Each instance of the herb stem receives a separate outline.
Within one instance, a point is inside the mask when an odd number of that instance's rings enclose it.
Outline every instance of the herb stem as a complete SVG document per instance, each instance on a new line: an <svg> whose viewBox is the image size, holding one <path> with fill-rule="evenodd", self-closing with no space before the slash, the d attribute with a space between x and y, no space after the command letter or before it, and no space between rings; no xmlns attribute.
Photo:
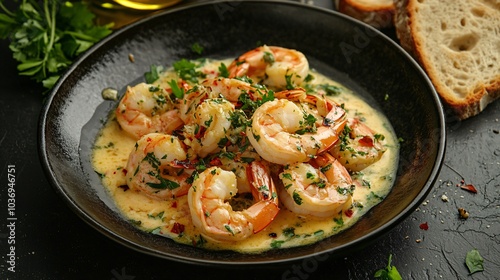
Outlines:
<svg viewBox="0 0 500 280"><path fill-rule="evenodd" d="M459 176L461 177L461 179L465 181L465 178L456 170L446 163L443 164L446 166L455 173Z"/></svg>
<svg viewBox="0 0 500 280"><path fill-rule="evenodd" d="M92 42L96 42L100 40L100 39L95 38L89 35L83 34L79 32L67 31L65 31L64 34L70 35L76 38L77 38Z"/></svg>
<svg viewBox="0 0 500 280"><path fill-rule="evenodd" d="M49 41L46 48L45 54L43 60L43 64L44 66L42 68L44 73L44 77L47 73L46 72L46 66L45 66L48 61L49 55L52 49L54 42L55 38L56 22L56 1L44 1L44 5L45 15L47 22L47 24L50 29L50 36ZM52 5L51 10L49 7L49 2L53 4Z"/></svg>

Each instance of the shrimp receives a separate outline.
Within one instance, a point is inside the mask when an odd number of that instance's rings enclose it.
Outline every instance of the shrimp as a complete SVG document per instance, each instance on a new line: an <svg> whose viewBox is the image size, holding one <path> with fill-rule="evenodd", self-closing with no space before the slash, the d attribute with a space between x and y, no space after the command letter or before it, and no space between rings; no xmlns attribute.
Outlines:
<svg viewBox="0 0 500 280"><path fill-rule="evenodd" d="M252 119L251 126L247 127L247 136L252 145L262 158L270 162L283 165L298 162L307 162L317 154L327 150L333 146L338 139L338 135L342 130L345 123L345 111L339 106L332 103L324 104L320 106L311 108L308 103L297 103L287 99L277 99L265 103L254 111ZM311 103L320 105L322 98L314 96L305 96ZM297 90L294 94L300 97L303 90ZM330 108L327 113L325 108ZM323 110L318 110L318 108L323 108Z"/></svg>
<svg viewBox="0 0 500 280"><path fill-rule="evenodd" d="M183 97L179 102L178 106L180 114L180 118L182 119L184 123L188 123L192 121L196 109L204 100L209 99L215 97L210 94L210 91L203 86L198 85L186 91Z"/></svg>
<svg viewBox="0 0 500 280"><path fill-rule="evenodd" d="M185 142L194 152L194 153L203 158L209 154L216 151L220 148L218 143L223 143L231 126L231 114L234 110L234 105L225 99L219 98L214 99L206 99L196 108L192 120L184 126L184 135L186 138Z"/></svg>
<svg viewBox="0 0 500 280"><path fill-rule="evenodd" d="M145 135L138 140L132 152L130 153L126 169L127 171L126 176L127 184L130 189L138 191L152 198L159 200L170 200L187 194L190 187L187 179L190 177L192 172L178 167L176 162L186 160L187 156L183 143L177 137L169 135L157 133L153 133Z"/></svg>
<svg viewBox="0 0 500 280"><path fill-rule="evenodd" d="M251 100L254 100L262 98L263 94L267 93L267 89L261 85L253 84L237 79L229 78L225 78L219 77L212 79L208 79L202 82L202 84L211 90L215 94L219 94L229 101L235 103L239 101L242 94L247 94Z"/></svg>
<svg viewBox="0 0 500 280"><path fill-rule="evenodd" d="M228 200L235 196L238 191L235 175L231 171L226 171L218 167L211 167L199 174L198 178L194 180L193 184L188 193L188 202L193 223L201 232L203 236L216 242L238 241L243 240L267 227L273 220L279 211L278 200L274 183L271 178L267 167L264 163L257 161L253 161L247 168L251 182L252 189L252 193L255 203L248 208L241 211L234 211Z"/></svg>
<svg viewBox="0 0 500 280"><path fill-rule="evenodd" d="M238 150L236 152L233 145L232 147L226 147L226 151L219 156L215 159L216 164L213 164L215 160L212 160L212 164L218 166L227 171L232 171L236 175L238 190L241 193L247 193L251 192L251 181L248 176L250 175L247 171L250 162L258 160L262 160L255 151L251 150L246 150L242 152ZM236 149L240 149L239 145Z"/></svg>
<svg viewBox="0 0 500 280"><path fill-rule="evenodd" d="M286 166L283 171L279 176L283 185L279 192L280 199L287 209L295 213L303 215L310 215L318 217L330 217L351 206L352 198L352 193L355 187L351 178L347 170L333 157L328 152L318 156L309 163L298 163Z"/></svg>
<svg viewBox="0 0 500 280"><path fill-rule="evenodd" d="M304 80L308 74L309 70L309 65L305 55L296 50L273 46L267 46L265 45L249 51L240 56L232 62L228 68L230 78L247 76L258 83L268 86L275 89L281 89L291 85L300 85Z"/></svg>
<svg viewBox="0 0 500 280"><path fill-rule="evenodd" d="M128 87L124 96L115 110L116 118L122 129L129 134L137 139L148 133L157 132L165 133L169 134L183 125L183 122L165 90L155 86L144 83L141 83L133 87Z"/></svg>
<svg viewBox="0 0 500 280"><path fill-rule="evenodd" d="M375 134L372 129L371 129L357 118L349 118L347 123L340 137L340 141L330 150L331 154L336 158L350 171L360 171L379 160L386 150L384 146L384 136L380 134Z"/></svg>

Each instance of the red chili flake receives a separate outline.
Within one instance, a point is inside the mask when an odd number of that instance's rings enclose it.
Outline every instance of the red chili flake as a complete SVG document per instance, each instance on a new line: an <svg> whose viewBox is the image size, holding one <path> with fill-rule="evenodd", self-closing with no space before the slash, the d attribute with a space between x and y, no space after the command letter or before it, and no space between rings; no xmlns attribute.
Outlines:
<svg viewBox="0 0 500 280"><path fill-rule="evenodd" d="M428 223L426 222L419 225L420 229L424 230L428 230L429 226L428 228Z"/></svg>
<svg viewBox="0 0 500 280"><path fill-rule="evenodd" d="M128 173L127 169L123 168L122 171L123 174L126 175L127 175L127 171Z"/></svg>
<svg viewBox="0 0 500 280"><path fill-rule="evenodd" d="M364 136L358 141L361 146L369 147L373 147L374 146L373 141L374 140L370 137L368 136Z"/></svg>
<svg viewBox="0 0 500 280"><path fill-rule="evenodd" d="M194 136L197 139L201 139L204 135L206 131L206 128L204 126L200 126L199 129L198 133Z"/></svg>
<svg viewBox="0 0 500 280"><path fill-rule="evenodd" d="M184 91L188 91L189 90L191 86L189 85L187 81L183 80L182 80L179 82L181 86L184 90Z"/></svg>
<svg viewBox="0 0 500 280"><path fill-rule="evenodd" d="M211 166L221 166L222 164L221 159L217 157L215 158L214 158L209 162Z"/></svg>
<svg viewBox="0 0 500 280"><path fill-rule="evenodd" d="M349 209L344 212L346 216L350 218L350 216L351 218L353 214L353 210L351 209Z"/></svg>
<svg viewBox="0 0 500 280"><path fill-rule="evenodd" d="M184 232L185 226L182 224L176 222L175 224L174 222L173 228L172 226L171 232L175 234L180 234Z"/></svg>
<svg viewBox="0 0 500 280"><path fill-rule="evenodd" d="M173 201L171 205L172 208L177 208L177 201Z"/></svg>
<svg viewBox="0 0 500 280"><path fill-rule="evenodd" d="M470 192L473 193L477 193L477 189L471 184L466 184L468 185L461 185L460 188Z"/></svg>

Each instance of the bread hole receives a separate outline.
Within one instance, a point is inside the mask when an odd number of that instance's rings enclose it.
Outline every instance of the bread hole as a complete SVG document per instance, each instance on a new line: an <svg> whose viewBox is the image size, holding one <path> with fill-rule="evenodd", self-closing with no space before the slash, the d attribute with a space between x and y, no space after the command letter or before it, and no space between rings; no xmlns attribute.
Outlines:
<svg viewBox="0 0 500 280"><path fill-rule="evenodd" d="M485 13L484 9L477 7L475 7L471 9L471 13L475 16L478 17L482 17L486 14Z"/></svg>
<svg viewBox="0 0 500 280"><path fill-rule="evenodd" d="M466 19L464 18L463 17L460 21L461 26L465 26L466 24Z"/></svg>
<svg viewBox="0 0 500 280"><path fill-rule="evenodd" d="M478 42L480 37L475 34L466 34L455 38L451 41L450 48L451 49L455 51L468 51L474 48Z"/></svg>
<svg viewBox="0 0 500 280"><path fill-rule="evenodd" d="M419 3L424 3L424 0L418 0Z"/></svg>
<svg viewBox="0 0 500 280"><path fill-rule="evenodd" d="M441 22L441 30L444 31L447 29L447 26L446 22Z"/></svg>

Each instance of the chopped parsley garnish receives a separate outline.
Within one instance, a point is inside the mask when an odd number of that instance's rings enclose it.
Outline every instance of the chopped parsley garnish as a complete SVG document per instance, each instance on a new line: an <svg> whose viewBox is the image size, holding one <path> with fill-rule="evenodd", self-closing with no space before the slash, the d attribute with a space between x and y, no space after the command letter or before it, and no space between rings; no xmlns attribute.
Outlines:
<svg viewBox="0 0 500 280"><path fill-rule="evenodd" d="M298 193L294 191L292 197L294 201L297 205L301 205L302 203L302 199L299 193Z"/></svg>
<svg viewBox="0 0 500 280"><path fill-rule="evenodd" d="M302 135L306 133L313 133L317 131L316 125L315 124L317 120L315 116L311 114L306 114L305 112L304 117L304 121L302 121L301 120L300 125L304 127L300 129L295 132L297 134Z"/></svg>
<svg viewBox="0 0 500 280"><path fill-rule="evenodd" d="M163 71L163 67L161 66L151 65L150 67L150 71L143 74L146 81L146 83L151 84L158 80L162 71Z"/></svg>
<svg viewBox="0 0 500 280"><path fill-rule="evenodd" d="M204 49L203 46L202 47L199 43L195 43L191 46L191 50L195 53L201 55Z"/></svg>
<svg viewBox="0 0 500 280"><path fill-rule="evenodd" d="M178 83L173 79L171 81L167 82L170 87L171 87L172 91L172 92L176 98L181 99L182 99L184 95L184 91L183 89L179 87Z"/></svg>
<svg viewBox="0 0 500 280"><path fill-rule="evenodd" d="M293 180L293 178L291 174L289 173L282 173L281 175L282 177L287 179L289 180Z"/></svg>
<svg viewBox="0 0 500 280"><path fill-rule="evenodd" d="M229 72L225 64L224 63L220 63L222 64L218 67L219 72L219 76L226 78L230 77L229 76Z"/></svg>
<svg viewBox="0 0 500 280"><path fill-rule="evenodd" d="M283 232L284 236L288 237L292 237L295 236L295 228L293 227L289 227L284 229L283 228Z"/></svg>
<svg viewBox="0 0 500 280"><path fill-rule="evenodd" d="M273 240L270 245L271 248L280 248L285 241L283 240Z"/></svg>
<svg viewBox="0 0 500 280"><path fill-rule="evenodd" d="M291 90L295 88L295 87L292 80L292 74L288 75L285 75L286 87L287 90Z"/></svg>
<svg viewBox="0 0 500 280"><path fill-rule="evenodd" d="M318 87L323 90L324 90L327 96L332 96L339 95L341 92L342 94L342 88L339 87L334 85L328 84L320 84Z"/></svg>
<svg viewBox="0 0 500 280"><path fill-rule="evenodd" d="M266 63L272 65L275 61L275 59L273 53L269 52L264 52L263 58Z"/></svg>
<svg viewBox="0 0 500 280"><path fill-rule="evenodd" d="M206 76L205 74L197 70L197 66L198 68L200 63L199 61L190 61L184 58L180 60L173 63L174 70L175 70L181 79L192 82L196 83L198 82L198 78L205 78Z"/></svg>

